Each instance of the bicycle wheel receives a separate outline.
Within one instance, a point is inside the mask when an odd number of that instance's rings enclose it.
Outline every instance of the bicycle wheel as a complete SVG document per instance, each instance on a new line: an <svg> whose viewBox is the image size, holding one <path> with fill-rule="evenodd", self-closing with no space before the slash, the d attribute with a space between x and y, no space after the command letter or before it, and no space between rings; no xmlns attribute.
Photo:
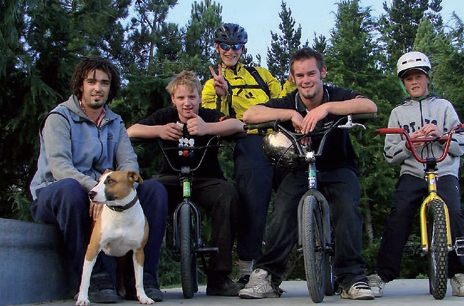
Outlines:
<svg viewBox="0 0 464 306"><path fill-rule="evenodd" d="M301 205L303 205L302 209L301 222L302 247L304 258L304 263L307 285L311 298L314 303L319 303L324 299L325 287L326 254L325 249L325 243L322 225L321 214L317 200L314 196L310 195L303 198Z"/></svg>
<svg viewBox="0 0 464 306"><path fill-rule="evenodd" d="M429 286L430 292L435 299L442 299L446 296L447 288L448 252L447 241L447 231L446 218L443 201L435 198L430 204L428 209L427 224L428 240L429 248L428 253L429 275Z"/></svg>
<svg viewBox="0 0 464 306"><path fill-rule="evenodd" d="M180 241L181 269L181 276L183 296L186 298L192 298L197 287L197 261L194 238L192 223L191 208L188 204L183 204L179 212L180 216L180 221L179 225L180 231L179 233Z"/></svg>

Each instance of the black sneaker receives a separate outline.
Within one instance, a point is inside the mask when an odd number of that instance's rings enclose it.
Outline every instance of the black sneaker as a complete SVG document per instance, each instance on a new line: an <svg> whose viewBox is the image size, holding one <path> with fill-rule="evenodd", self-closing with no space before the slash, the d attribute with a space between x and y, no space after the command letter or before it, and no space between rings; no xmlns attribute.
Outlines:
<svg viewBox="0 0 464 306"><path fill-rule="evenodd" d="M238 296L238 292L240 291L241 285L233 282L228 276L228 273L224 272L215 271L208 273L207 282L206 294L213 296Z"/></svg>
<svg viewBox="0 0 464 306"><path fill-rule="evenodd" d="M160 289L158 282L155 277L150 274L145 272L144 275L144 288L146 295L154 301L159 302L163 301L164 295ZM135 286L135 279L131 277L131 279L126 286L126 291L125 300L138 300L136 293Z"/></svg>
<svg viewBox="0 0 464 306"><path fill-rule="evenodd" d="M109 275L105 273L98 273L91 276L89 290L89 294L88 292L90 302L95 303L116 303L119 298L116 292L112 283Z"/></svg>
<svg viewBox="0 0 464 306"><path fill-rule="evenodd" d="M237 284L241 287L242 290L244 288L249 281L250 277L250 275L241 275L238 281L237 280Z"/></svg>

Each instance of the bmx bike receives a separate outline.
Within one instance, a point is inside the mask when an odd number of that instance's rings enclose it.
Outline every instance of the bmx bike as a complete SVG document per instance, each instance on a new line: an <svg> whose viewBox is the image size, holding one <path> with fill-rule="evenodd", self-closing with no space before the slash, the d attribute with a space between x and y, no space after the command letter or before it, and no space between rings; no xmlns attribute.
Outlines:
<svg viewBox="0 0 464 306"><path fill-rule="evenodd" d="M448 210L446 203L437 195L438 164L446 158L452 139L453 133L460 133L464 132L464 127L460 124L452 128L450 132L441 137L431 137L416 139L412 139L404 129L400 128L385 128L377 129L376 132L380 134L401 134L406 140L407 144L412 148L414 143L424 143L427 145L436 142L444 144L443 154L439 157L436 157L431 154L424 158L420 157L415 149L410 150L417 161L424 164L425 179L428 184L428 195L422 203L420 208L421 250L427 254L428 262L429 291L435 299L441 300L446 296L447 288L448 252L454 250L460 256L464 256L464 237L457 237L454 246L452 243Z"/></svg>
<svg viewBox="0 0 464 306"><path fill-rule="evenodd" d="M201 259L205 272L207 266L206 257L218 252L218 247L206 247L202 239L201 228L202 220L201 211L191 199L191 186L193 179L194 172L199 168L203 161L208 150L214 147L223 147L226 145L220 144L220 136L212 136L205 146L190 146L164 147L160 138L156 140L168 164L175 172L179 173L179 179L182 189L182 202L177 205L173 214L173 240L174 250L180 253L182 290L184 298L192 298L198 290L198 259ZM182 158L182 166L176 167L173 163L167 152L172 150L177 151ZM191 165L191 155L200 152L201 156L196 165Z"/></svg>
<svg viewBox="0 0 464 306"><path fill-rule="evenodd" d="M329 204L323 194L317 190L317 177L316 158L322 155L326 139L335 128L350 129L356 126L366 127L360 123L354 121L375 118L375 114L354 114L341 117L331 125L320 130L304 134L291 132L281 125L280 121L275 121L244 126L249 130L255 129L262 130L271 129L279 133L279 137L286 137L290 142L284 150L284 154L293 149L296 163L301 164L307 163L308 173L308 189L299 201L298 210L298 249L303 252L304 263L307 285L312 301L316 303L322 302L325 295L333 295L336 290L335 276L333 271L334 253L335 247L332 230ZM317 150L311 146L302 145L301 140L307 137L316 137L322 137Z"/></svg>

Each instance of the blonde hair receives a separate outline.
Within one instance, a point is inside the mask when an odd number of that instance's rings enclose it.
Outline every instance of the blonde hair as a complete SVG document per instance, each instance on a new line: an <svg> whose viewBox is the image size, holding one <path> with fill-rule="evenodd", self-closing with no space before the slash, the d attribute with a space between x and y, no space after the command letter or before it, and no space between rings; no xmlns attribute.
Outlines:
<svg viewBox="0 0 464 306"><path fill-rule="evenodd" d="M194 72L184 70L178 74L173 77L166 87L167 90L172 97L175 93L179 85L183 85L187 86L190 90L197 90L197 91L200 95L202 91L202 86L199 79L198 78Z"/></svg>

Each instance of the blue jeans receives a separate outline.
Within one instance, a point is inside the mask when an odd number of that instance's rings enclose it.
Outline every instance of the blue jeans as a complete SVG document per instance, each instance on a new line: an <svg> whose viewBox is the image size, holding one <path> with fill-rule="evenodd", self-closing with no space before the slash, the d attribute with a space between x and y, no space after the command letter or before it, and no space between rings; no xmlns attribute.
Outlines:
<svg viewBox="0 0 464 306"><path fill-rule="evenodd" d="M325 196L328 201L330 208L335 241L335 252L334 271L337 281L343 289L348 289L355 281L365 280L365 262L361 254L362 242L362 218L358 210L360 198L360 185L355 173L347 168L342 168L318 172L318 190ZM272 282L278 285L282 282L282 277L292 249L297 243L298 239L297 216L297 209L300 199L307 190L307 171L299 170L287 174L280 185L277 193L273 211L267 229L265 239L266 249L261 259L257 262L256 267L261 268L272 274Z"/></svg>
<svg viewBox="0 0 464 306"><path fill-rule="evenodd" d="M427 183L424 179L409 175L402 175L397 183L395 191L393 195L393 204L385 226L376 263L376 271L381 278L387 282L392 280L399 276L403 250L411 231L412 226L416 212L418 211L424 198L428 193L428 187ZM450 222L452 241L454 242L456 237L460 237L464 236L464 217L462 212L458 179L453 176L449 175L441 177L437 180L437 194L444 200L448 207ZM449 268L448 273L449 277L453 277L457 273L464 273L464 257L458 257L454 251L449 253Z"/></svg>
<svg viewBox="0 0 464 306"><path fill-rule="evenodd" d="M37 191L38 198L31 203L31 211L34 221L57 225L62 233L72 261L73 266L79 277L81 276L86 251L91 235L91 224L92 220L89 216L89 200L87 192L76 180L68 178L60 180ZM161 245L165 231L168 210L167 193L163 185L154 180L145 180L137 189L139 199L149 224L149 238L145 248L145 258L144 271L149 273L156 277ZM101 272L106 269L100 257L92 273ZM99 257L103 256L102 252Z"/></svg>
<svg viewBox="0 0 464 306"><path fill-rule="evenodd" d="M267 213L273 187L274 166L265 158L262 149L262 143L263 135L258 135L250 134L245 138L241 138L237 140L234 152L235 178L236 186L240 199L239 220L237 238L237 252L240 259L250 260L260 258L266 224Z"/></svg>

